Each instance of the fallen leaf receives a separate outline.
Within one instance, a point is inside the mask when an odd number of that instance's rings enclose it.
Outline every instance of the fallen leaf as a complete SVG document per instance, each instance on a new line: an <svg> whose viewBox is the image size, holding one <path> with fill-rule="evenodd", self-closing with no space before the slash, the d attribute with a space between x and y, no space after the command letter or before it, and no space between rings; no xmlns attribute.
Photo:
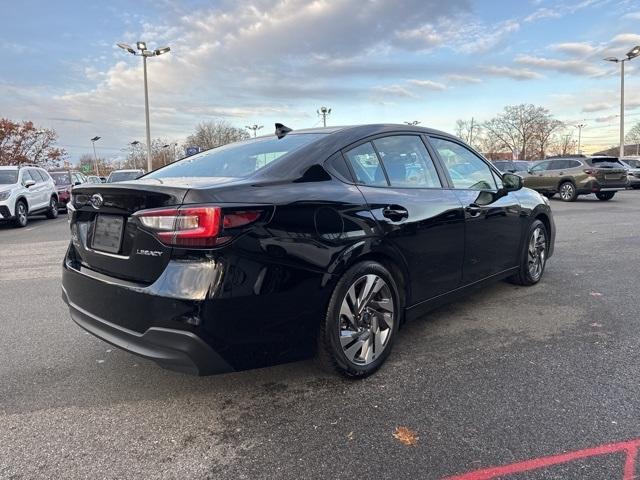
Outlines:
<svg viewBox="0 0 640 480"><path fill-rule="evenodd" d="M602 295L602 293L596 292L591 292L590 295L594 297L601 297Z"/></svg>
<svg viewBox="0 0 640 480"><path fill-rule="evenodd" d="M353 440L354 438L354 433L352 430L347 436L347 437L349 440Z"/></svg>
<svg viewBox="0 0 640 480"><path fill-rule="evenodd" d="M419 437L417 436L415 432L406 427L402 426L400 427L396 427L395 433L394 431L393 436L395 438L403 444L407 446L415 446Z"/></svg>
<svg viewBox="0 0 640 480"><path fill-rule="evenodd" d="M591 327L599 328L603 327L601 326L603 325L597 322L595 322L590 324Z"/></svg>

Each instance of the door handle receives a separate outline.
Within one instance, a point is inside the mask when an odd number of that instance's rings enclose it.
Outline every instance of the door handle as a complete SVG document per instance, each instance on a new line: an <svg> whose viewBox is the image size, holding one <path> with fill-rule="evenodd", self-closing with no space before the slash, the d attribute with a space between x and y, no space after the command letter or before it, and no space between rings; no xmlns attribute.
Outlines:
<svg viewBox="0 0 640 480"><path fill-rule="evenodd" d="M465 209L465 210L471 217L475 217L479 216L482 212L482 208L479 206L475 204L469 204Z"/></svg>
<svg viewBox="0 0 640 480"><path fill-rule="evenodd" d="M390 205L386 207L382 210L383 216L393 221L400 221L404 219L408 218L408 211L404 207L397 205Z"/></svg>

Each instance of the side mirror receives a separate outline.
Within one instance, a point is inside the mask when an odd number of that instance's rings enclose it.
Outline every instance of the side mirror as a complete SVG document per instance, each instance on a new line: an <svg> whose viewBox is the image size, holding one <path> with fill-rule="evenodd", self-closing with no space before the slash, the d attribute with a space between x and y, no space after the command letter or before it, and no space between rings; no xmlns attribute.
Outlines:
<svg viewBox="0 0 640 480"><path fill-rule="evenodd" d="M77 181L75 182L74 182L73 186L74 184L74 186L81 185L81 182Z"/></svg>
<svg viewBox="0 0 640 480"><path fill-rule="evenodd" d="M27 180L24 182L24 186L27 188L29 188L35 185L37 183L33 180Z"/></svg>
<svg viewBox="0 0 640 480"><path fill-rule="evenodd" d="M519 190L523 188L523 181L522 177L512 173L505 173L502 177L503 185L503 189L505 193Z"/></svg>

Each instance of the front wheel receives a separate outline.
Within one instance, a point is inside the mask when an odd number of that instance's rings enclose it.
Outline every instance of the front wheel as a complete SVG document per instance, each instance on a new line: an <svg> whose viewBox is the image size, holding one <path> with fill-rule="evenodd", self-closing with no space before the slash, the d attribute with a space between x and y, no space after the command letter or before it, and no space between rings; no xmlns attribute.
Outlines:
<svg viewBox="0 0 640 480"><path fill-rule="evenodd" d="M613 198L614 197L616 192L599 192L595 194L597 198L602 201L607 201Z"/></svg>
<svg viewBox="0 0 640 480"><path fill-rule="evenodd" d="M58 216L59 211L58 213L57 201L55 197L51 197L49 207L46 213L46 217L49 219L56 219Z"/></svg>
<svg viewBox="0 0 640 480"><path fill-rule="evenodd" d="M28 211L26 203L22 200L20 200L16 203L15 210L14 226L19 228L26 227L28 222Z"/></svg>
<svg viewBox="0 0 640 480"><path fill-rule="evenodd" d="M318 337L318 358L323 368L354 378L362 378L375 372L388 357L399 326L402 311L397 285L392 274L382 265L373 261L364 261L350 268L338 282L331 297L325 318L321 324Z"/></svg>
<svg viewBox="0 0 640 480"><path fill-rule="evenodd" d="M576 187L570 182L568 181L561 184L559 190L560 198L564 201L568 202L572 202L576 200L577 196Z"/></svg>
<svg viewBox="0 0 640 480"><path fill-rule="evenodd" d="M518 273L509 278L510 282L520 285L529 286L538 283L542 277L546 264L548 248L548 233L544 224L540 220L536 220L530 225L526 239L525 248Z"/></svg>

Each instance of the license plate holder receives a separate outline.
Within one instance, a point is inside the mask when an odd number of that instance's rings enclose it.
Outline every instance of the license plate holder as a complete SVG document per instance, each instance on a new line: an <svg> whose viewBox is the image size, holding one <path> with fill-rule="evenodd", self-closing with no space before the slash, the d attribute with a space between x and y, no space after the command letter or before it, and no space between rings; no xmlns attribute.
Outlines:
<svg viewBox="0 0 640 480"><path fill-rule="evenodd" d="M123 217L115 215L110 215L100 214L96 217L92 242L92 249L115 254L119 252L122 240L124 221Z"/></svg>
<svg viewBox="0 0 640 480"><path fill-rule="evenodd" d="M621 175L619 174L605 174L605 180L619 180L621 179Z"/></svg>

